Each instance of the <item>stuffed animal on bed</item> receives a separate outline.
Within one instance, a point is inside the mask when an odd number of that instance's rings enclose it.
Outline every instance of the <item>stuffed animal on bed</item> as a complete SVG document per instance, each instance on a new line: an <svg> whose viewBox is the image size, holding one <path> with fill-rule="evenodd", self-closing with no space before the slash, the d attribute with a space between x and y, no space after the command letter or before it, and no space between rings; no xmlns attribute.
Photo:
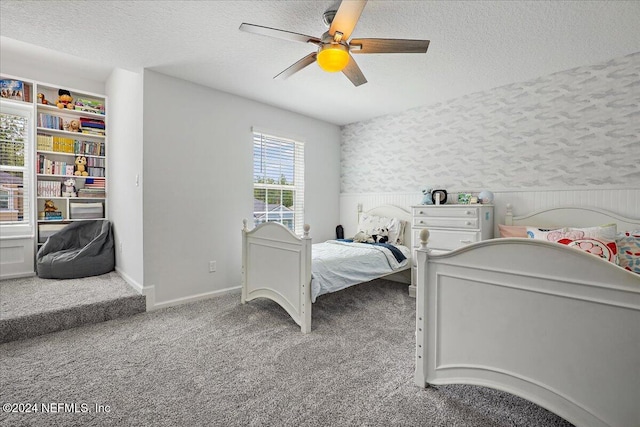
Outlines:
<svg viewBox="0 0 640 427"><path fill-rule="evenodd" d="M379 227L373 232L376 234L372 234L372 237L375 243L388 243L389 237L389 233L387 228Z"/></svg>
<svg viewBox="0 0 640 427"><path fill-rule="evenodd" d="M427 188L422 190L423 197L421 202L419 203L422 205L431 205L433 204L432 193L432 188Z"/></svg>
<svg viewBox="0 0 640 427"><path fill-rule="evenodd" d="M375 241L372 236L367 233L363 231L359 231L353 238L353 242L362 243L375 243Z"/></svg>

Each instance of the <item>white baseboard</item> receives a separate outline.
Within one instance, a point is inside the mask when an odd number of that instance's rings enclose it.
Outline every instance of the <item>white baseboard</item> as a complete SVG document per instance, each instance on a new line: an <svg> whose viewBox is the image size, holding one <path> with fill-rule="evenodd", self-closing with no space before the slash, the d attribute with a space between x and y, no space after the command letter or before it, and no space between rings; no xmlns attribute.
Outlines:
<svg viewBox="0 0 640 427"><path fill-rule="evenodd" d="M143 285L139 283L130 276L124 272L118 267L116 266L115 270L128 284L134 288L134 290L140 294L143 294Z"/></svg>
<svg viewBox="0 0 640 427"><path fill-rule="evenodd" d="M153 309L156 309L169 307L202 300L220 296L225 295L231 293L240 292L241 288L240 286L235 286L237 287L233 287L215 291L200 294L157 303L154 304Z"/></svg>
<svg viewBox="0 0 640 427"><path fill-rule="evenodd" d="M154 309L155 299L155 288L152 286L144 286L135 280L130 276L122 271L120 268L116 267L115 269L118 274L138 293L146 297L146 310L150 311Z"/></svg>
<svg viewBox="0 0 640 427"><path fill-rule="evenodd" d="M21 272L23 273L4 274L0 275L0 280L5 280L30 277L36 276L36 272Z"/></svg>

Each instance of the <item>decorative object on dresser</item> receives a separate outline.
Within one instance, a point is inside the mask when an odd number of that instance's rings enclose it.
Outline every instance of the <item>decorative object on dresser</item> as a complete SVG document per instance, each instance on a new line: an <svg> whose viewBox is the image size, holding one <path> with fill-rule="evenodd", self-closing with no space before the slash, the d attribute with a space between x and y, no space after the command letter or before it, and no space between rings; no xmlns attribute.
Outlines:
<svg viewBox="0 0 640 427"><path fill-rule="evenodd" d="M490 191L488 190L484 190L479 193L478 197L478 201L483 204L489 204L493 203L494 198L494 194Z"/></svg>
<svg viewBox="0 0 640 427"><path fill-rule="evenodd" d="M493 238L494 234L494 205L456 205L420 206L412 206L412 246L415 256L415 249L419 247L419 234L422 229L429 228L430 232L430 249L441 251L448 251L456 249L471 243ZM412 284L409 289L411 295L415 297L416 271L415 266L412 271Z"/></svg>
<svg viewBox="0 0 640 427"><path fill-rule="evenodd" d="M447 191L443 189L437 189L439 190L434 190L431 192L433 205L437 205L446 204L447 200Z"/></svg>
<svg viewBox="0 0 640 427"><path fill-rule="evenodd" d="M564 207L543 210L516 218L508 205L503 231L520 237L495 239L479 242L445 253L430 252L431 242L430 228L420 230L421 246L416 251L418 298L416 302L416 362L415 381L418 386L449 384L471 384L504 390L544 407L577 426L637 426L640 419L640 327L640 275L603 257L599 251L585 251L549 240L525 236L533 228L553 229L555 239L559 233L597 239L612 236L612 226L619 233L616 239L622 246L625 238L640 233L640 218L627 218L596 208Z"/></svg>
<svg viewBox="0 0 640 427"><path fill-rule="evenodd" d="M423 197L420 203L422 205L431 205L433 204L432 193L432 189L433 188L429 187L422 190Z"/></svg>

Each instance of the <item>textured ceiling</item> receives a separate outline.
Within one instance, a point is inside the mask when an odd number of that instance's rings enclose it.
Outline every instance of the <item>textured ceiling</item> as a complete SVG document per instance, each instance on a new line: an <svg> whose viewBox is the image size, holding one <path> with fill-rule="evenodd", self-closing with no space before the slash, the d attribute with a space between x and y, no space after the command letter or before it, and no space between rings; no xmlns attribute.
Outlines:
<svg viewBox="0 0 640 427"><path fill-rule="evenodd" d="M313 50L313 45L291 42L239 31L242 21L320 37L325 30L321 14L334 1L26 1L0 0L0 30L3 51L16 47L15 40L83 58L74 69L87 71L94 79L106 76L111 68L118 67L136 71L146 68L341 125L437 102L583 65L588 65L640 51L640 1L369 1L353 33L353 37L407 38L431 40L427 54L391 54L353 55L369 82L356 88L340 73L325 73L313 64L286 80L273 80L274 76ZM45 51L18 43L20 52L43 57ZM69 57L62 57L65 65L71 70Z"/></svg>

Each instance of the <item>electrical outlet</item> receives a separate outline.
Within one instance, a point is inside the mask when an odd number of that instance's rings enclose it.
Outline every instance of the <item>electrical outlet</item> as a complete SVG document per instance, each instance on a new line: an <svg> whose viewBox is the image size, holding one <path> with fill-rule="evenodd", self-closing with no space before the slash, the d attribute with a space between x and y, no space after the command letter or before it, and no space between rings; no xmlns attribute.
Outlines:
<svg viewBox="0 0 640 427"><path fill-rule="evenodd" d="M216 261L210 261L209 264L209 272L215 272L216 270Z"/></svg>

